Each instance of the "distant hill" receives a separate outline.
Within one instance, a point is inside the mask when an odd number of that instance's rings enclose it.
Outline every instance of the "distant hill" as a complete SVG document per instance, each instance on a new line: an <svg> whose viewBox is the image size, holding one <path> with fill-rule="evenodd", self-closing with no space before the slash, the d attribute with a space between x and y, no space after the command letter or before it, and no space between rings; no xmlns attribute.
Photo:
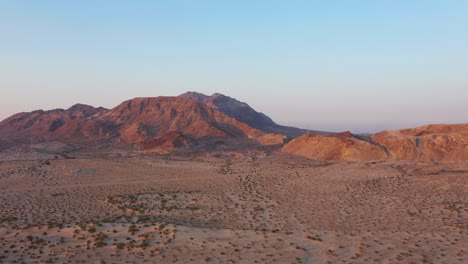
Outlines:
<svg viewBox="0 0 468 264"><path fill-rule="evenodd" d="M95 118L108 111L106 108L95 108L89 105L77 104L67 109L58 109L46 111L40 110L27 113L18 113L0 122L0 139L7 143L3 145L22 144L31 144L50 141L83 142L92 143L112 135L107 129L105 125Z"/></svg>
<svg viewBox="0 0 468 264"><path fill-rule="evenodd" d="M429 125L411 129L407 129L392 131L385 131L365 137L355 136L348 132L337 134L323 136L310 134L304 135L290 142L283 147L281 151L293 154L307 157L313 159L331 161L354 161L377 160L398 160L432 162L451 162L468 161L468 124L459 124L457 125Z"/></svg>

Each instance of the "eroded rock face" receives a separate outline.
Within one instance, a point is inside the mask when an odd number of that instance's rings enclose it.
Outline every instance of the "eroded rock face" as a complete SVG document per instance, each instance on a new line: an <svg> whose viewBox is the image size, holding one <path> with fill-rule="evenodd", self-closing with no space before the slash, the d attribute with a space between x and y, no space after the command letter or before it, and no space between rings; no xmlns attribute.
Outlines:
<svg viewBox="0 0 468 264"><path fill-rule="evenodd" d="M438 162L455 162L468 160L468 124L462 124L460 125L429 125L416 128L393 131L384 131L371 136L371 140L388 150L391 158L397 160L429 161Z"/></svg>
<svg viewBox="0 0 468 264"><path fill-rule="evenodd" d="M282 149L282 151L292 154L298 155L317 160L328 161L362 161L387 159L387 155L382 148L371 143L357 138L349 132L340 133L331 135L323 135L307 134L293 140L287 144Z"/></svg>

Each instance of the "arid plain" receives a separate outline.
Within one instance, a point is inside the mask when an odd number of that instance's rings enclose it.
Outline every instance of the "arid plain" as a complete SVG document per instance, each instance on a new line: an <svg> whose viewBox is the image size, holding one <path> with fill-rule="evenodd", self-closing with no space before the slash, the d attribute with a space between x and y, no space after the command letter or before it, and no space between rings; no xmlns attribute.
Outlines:
<svg viewBox="0 0 468 264"><path fill-rule="evenodd" d="M468 0L310 1L171 1L165 0L114 1L0 0L0 264L84 263L217 264L468 264Z"/></svg>
<svg viewBox="0 0 468 264"><path fill-rule="evenodd" d="M0 230L0 262L7 263L87 263L91 262L114 263L323 263L466 263L468 238L468 164L462 163L439 165L424 163L394 162L318 162L283 153L261 151L237 152L230 151L200 155L191 159L167 155L152 155L123 157L119 155L78 156L74 159L51 158L38 161L9 161L0 163L0 203L2 215Z"/></svg>

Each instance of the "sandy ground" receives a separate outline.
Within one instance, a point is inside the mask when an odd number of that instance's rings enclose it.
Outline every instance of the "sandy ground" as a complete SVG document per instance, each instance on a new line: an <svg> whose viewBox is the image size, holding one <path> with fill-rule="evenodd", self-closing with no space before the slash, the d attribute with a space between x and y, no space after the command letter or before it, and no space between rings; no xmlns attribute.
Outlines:
<svg viewBox="0 0 468 264"><path fill-rule="evenodd" d="M265 156L260 153L254 157L230 154L199 158L191 161L148 156L124 158L62 159L43 161L0 161L0 263L266 263L468 263L468 164L439 165L377 162L324 164L284 155Z"/></svg>

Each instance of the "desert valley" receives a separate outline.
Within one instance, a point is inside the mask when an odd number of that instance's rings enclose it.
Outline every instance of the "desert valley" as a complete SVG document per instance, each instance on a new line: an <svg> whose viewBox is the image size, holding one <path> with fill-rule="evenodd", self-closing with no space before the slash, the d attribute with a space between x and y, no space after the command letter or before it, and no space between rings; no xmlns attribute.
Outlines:
<svg viewBox="0 0 468 264"><path fill-rule="evenodd" d="M206 95L188 91L180 96L130 99L111 109L78 104L67 109L43 110L16 114L0 122L0 263L467 263L468 256L468 124L430 124L421 127L369 134L337 133L314 131L279 125L267 116L252 109L248 104L221 94Z"/></svg>

